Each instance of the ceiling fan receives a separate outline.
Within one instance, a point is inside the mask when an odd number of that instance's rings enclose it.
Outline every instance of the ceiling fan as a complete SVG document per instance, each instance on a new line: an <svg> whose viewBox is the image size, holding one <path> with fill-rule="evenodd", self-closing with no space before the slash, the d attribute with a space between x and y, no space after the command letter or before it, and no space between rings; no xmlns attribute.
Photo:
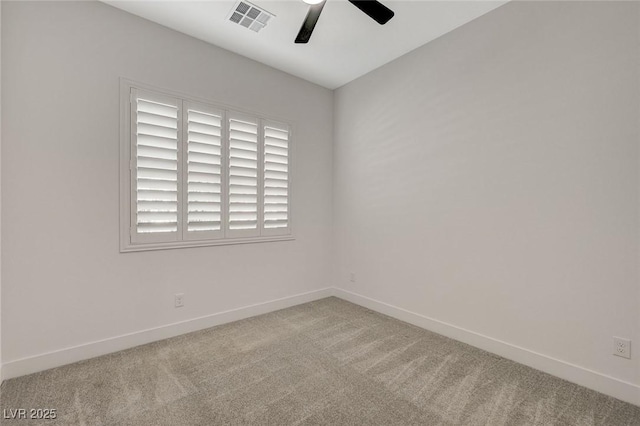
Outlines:
<svg viewBox="0 0 640 426"><path fill-rule="evenodd" d="M307 43L310 38L324 6L327 0L302 0L306 3L310 5L309 10L305 19L295 40L295 43ZM385 24L394 16L394 12L376 0L350 0L348 1L358 8L381 25Z"/></svg>

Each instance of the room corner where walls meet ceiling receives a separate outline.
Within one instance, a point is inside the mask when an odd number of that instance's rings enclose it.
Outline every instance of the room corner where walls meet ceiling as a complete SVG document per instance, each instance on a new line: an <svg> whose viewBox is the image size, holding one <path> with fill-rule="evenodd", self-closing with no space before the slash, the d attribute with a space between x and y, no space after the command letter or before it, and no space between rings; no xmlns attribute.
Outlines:
<svg viewBox="0 0 640 426"><path fill-rule="evenodd" d="M254 0L252 3L274 15L258 34L230 21L229 17L238 1L222 0L197 2L169 1L122 1L104 0L110 5L296 76L330 89L335 89L399 57L506 3L506 1L408 1L386 0L382 2L395 12L395 16L384 26L379 25L347 1L341 0L328 0L311 39L308 44L295 44L294 40L310 6L301 0L269 1Z"/></svg>

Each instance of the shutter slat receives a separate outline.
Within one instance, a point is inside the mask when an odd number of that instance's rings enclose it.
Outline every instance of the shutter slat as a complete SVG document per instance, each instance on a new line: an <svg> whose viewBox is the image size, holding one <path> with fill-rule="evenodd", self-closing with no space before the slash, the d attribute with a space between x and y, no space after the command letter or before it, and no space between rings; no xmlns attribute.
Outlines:
<svg viewBox="0 0 640 426"><path fill-rule="evenodd" d="M138 223L146 223L173 222L177 223L177 211L170 212L152 211L137 211L137 219Z"/></svg>
<svg viewBox="0 0 640 426"><path fill-rule="evenodd" d="M254 195L240 194L235 194L231 193L233 194L229 194L229 202L230 204L239 203L256 203L257 199L258 198Z"/></svg>
<svg viewBox="0 0 640 426"><path fill-rule="evenodd" d="M221 188L221 184L211 183L190 182L188 185L189 189L189 192L195 192L216 193L220 193Z"/></svg>
<svg viewBox="0 0 640 426"><path fill-rule="evenodd" d="M238 185L256 187L257 185L257 178L255 177L248 177L235 175L231 175L229 179L229 183L232 185Z"/></svg>
<svg viewBox="0 0 640 426"><path fill-rule="evenodd" d="M229 137L232 141L240 143L245 142L255 142L256 138L256 134L245 132L235 130L231 130L230 133Z"/></svg>
<svg viewBox="0 0 640 426"><path fill-rule="evenodd" d="M220 203L208 202L200 202L190 201L188 209L191 212L220 212L221 207Z"/></svg>
<svg viewBox="0 0 640 426"><path fill-rule="evenodd" d="M244 159L256 161L257 159L257 151L253 151L237 148L233 144L231 149L230 147L230 156L233 158Z"/></svg>
<svg viewBox="0 0 640 426"><path fill-rule="evenodd" d="M284 220L288 218L288 216L287 212L265 212L265 220L278 220L282 219Z"/></svg>
<svg viewBox="0 0 640 426"><path fill-rule="evenodd" d="M138 98L137 103L137 112L149 113L153 114L172 118L177 120L178 110L176 106L164 104L159 103Z"/></svg>
<svg viewBox="0 0 640 426"><path fill-rule="evenodd" d="M150 179L173 180L177 178L175 171L162 169L138 167L137 172L139 178Z"/></svg>
<svg viewBox="0 0 640 426"><path fill-rule="evenodd" d="M230 221L229 228L233 230L251 230L256 229L257 225L257 221Z"/></svg>
<svg viewBox="0 0 640 426"><path fill-rule="evenodd" d="M266 204L264 208L265 214L269 212L277 212L279 213L284 212L284 213L288 212L288 206L285 204L278 205L272 204Z"/></svg>
<svg viewBox="0 0 640 426"><path fill-rule="evenodd" d="M202 173L189 171L188 176L188 183L194 182L205 183L221 183L221 177L219 174L207 173Z"/></svg>
<svg viewBox="0 0 640 426"><path fill-rule="evenodd" d="M221 146L221 139L219 136L215 136L193 132L189 132L188 135L189 141L197 142L217 146Z"/></svg>
<svg viewBox="0 0 640 426"><path fill-rule="evenodd" d="M247 169L257 170L257 160L251 160L240 158L235 158L231 157L230 160L230 167L241 167Z"/></svg>
<svg viewBox="0 0 640 426"><path fill-rule="evenodd" d="M195 110L188 110L188 116L189 122L204 124L220 128L222 123L221 121L221 117L215 115L204 113L199 112Z"/></svg>
<svg viewBox="0 0 640 426"><path fill-rule="evenodd" d="M254 135L257 140L258 127L257 124L231 118L229 121L230 129L233 131L238 131Z"/></svg>
<svg viewBox="0 0 640 426"><path fill-rule="evenodd" d="M269 229L280 228L284 228L288 227L288 221L289 220L286 219L282 220L265 220L265 228Z"/></svg>
<svg viewBox="0 0 640 426"><path fill-rule="evenodd" d="M218 164L213 164L193 162L188 162L188 172L195 172L215 174L221 174L221 166Z"/></svg>
<svg viewBox="0 0 640 426"><path fill-rule="evenodd" d="M177 222L171 222L165 223L160 222L156 223L137 223L137 233L162 233L177 232Z"/></svg>
<svg viewBox="0 0 640 426"><path fill-rule="evenodd" d="M243 167L233 166L231 167L230 168L230 175L234 176L253 177L257 177L257 169L253 168Z"/></svg>
<svg viewBox="0 0 640 426"><path fill-rule="evenodd" d="M137 197L138 201L162 201L173 202L177 208L177 191L168 191L146 190L137 190Z"/></svg>
<svg viewBox="0 0 640 426"><path fill-rule="evenodd" d="M189 223L198 222L202 222L221 221L221 214L218 212L213 212L205 211L207 212L195 211L191 211L189 214Z"/></svg>
<svg viewBox="0 0 640 426"><path fill-rule="evenodd" d="M286 197L288 194L288 190L287 188L283 188L265 187L265 197L268 196L282 196Z"/></svg>
<svg viewBox="0 0 640 426"><path fill-rule="evenodd" d="M190 204L193 203L205 202L210 203L221 203L221 193L193 192L188 192L188 201Z"/></svg>
<svg viewBox="0 0 640 426"><path fill-rule="evenodd" d="M149 124L145 123L137 123L137 135L144 135L162 137L172 139L177 138L177 129L163 127Z"/></svg>
<svg viewBox="0 0 640 426"><path fill-rule="evenodd" d="M149 179L137 178L137 190L149 190L166 191L170 191L174 192L177 191L177 181L173 181L156 179Z"/></svg>
<svg viewBox="0 0 640 426"><path fill-rule="evenodd" d="M268 163L284 164L288 164L288 157L279 155L271 154L265 154L265 162Z"/></svg>
<svg viewBox="0 0 640 426"><path fill-rule="evenodd" d="M188 146L188 152L200 153L207 154L212 154L217 156L221 156L221 150L220 146L208 144L192 141L190 139Z"/></svg>
<svg viewBox="0 0 640 426"><path fill-rule="evenodd" d="M167 170L171 170L177 173L177 160L170 160L155 158L139 156L137 158L137 166L140 168L150 168Z"/></svg>
<svg viewBox="0 0 640 426"><path fill-rule="evenodd" d="M251 142L234 140L232 144L231 144L234 149L241 149L252 152L257 152L257 143L254 138L254 140L250 141Z"/></svg>
<svg viewBox="0 0 640 426"><path fill-rule="evenodd" d="M244 201L230 202L229 205L229 210L232 211L236 210L236 206L238 209L238 211L257 211L257 200L255 196L253 196L253 199L249 201Z"/></svg>
<svg viewBox="0 0 640 426"><path fill-rule="evenodd" d="M161 159L172 160L177 161L177 149L169 149L153 147L139 145L137 149L137 155L143 157Z"/></svg>
<svg viewBox="0 0 640 426"><path fill-rule="evenodd" d="M221 156L219 155L199 153L200 152L188 152L188 162L194 162L219 165L221 164Z"/></svg>
<svg viewBox="0 0 640 426"><path fill-rule="evenodd" d="M256 221L257 219L257 212L238 211L234 213L234 219L230 220L232 221L237 221L235 222L244 221Z"/></svg>
<svg viewBox="0 0 640 426"><path fill-rule="evenodd" d="M269 162L265 162L265 171L276 171L281 172L288 173L288 165L286 164L282 164Z"/></svg>
<svg viewBox="0 0 640 426"><path fill-rule="evenodd" d="M281 140L288 141L288 138L289 134L287 130L282 130L274 128L269 126L265 126L264 130L265 138L267 140L272 138Z"/></svg>
<svg viewBox="0 0 640 426"><path fill-rule="evenodd" d="M229 185L231 194L246 194L248 195L253 194L257 194L257 187L254 185Z"/></svg>
<svg viewBox="0 0 640 426"><path fill-rule="evenodd" d="M287 149L288 147L288 141L274 138L270 138L266 137L265 140L265 145L268 146L282 148Z"/></svg>
<svg viewBox="0 0 640 426"><path fill-rule="evenodd" d="M221 229L221 221L202 221L200 222L190 222L188 225L188 232L207 231L217 231Z"/></svg>
<svg viewBox="0 0 640 426"><path fill-rule="evenodd" d="M176 150L176 140L171 138L166 138L162 137L140 134L137 137L137 142L138 146L142 145L147 146L168 149Z"/></svg>
<svg viewBox="0 0 640 426"><path fill-rule="evenodd" d="M219 138L221 135L221 130L220 126L215 126L192 121L190 117L189 122L189 130L188 128L189 133L197 133L208 136L214 136Z"/></svg>
<svg viewBox="0 0 640 426"><path fill-rule="evenodd" d="M276 179L265 179L265 188L287 188L288 186L288 180Z"/></svg>
<svg viewBox="0 0 640 426"><path fill-rule="evenodd" d="M265 168L265 173L264 175L265 179L271 179L288 180L288 173L280 171L276 171L270 170Z"/></svg>
<svg viewBox="0 0 640 426"><path fill-rule="evenodd" d="M137 120L138 124L144 123L147 124L166 128L171 129L177 131L177 120L174 118L161 115L154 114L146 112L138 111Z"/></svg>
<svg viewBox="0 0 640 426"><path fill-rule="evenodd" d="M288 156L288 148L284 148L267 145L265 147L265 153L268 154L272 154L281 156L287 158Z"/></svg>
<svg viewBox="0 0 640 426"><path fill-rule="evenodd" d="M232 203L230 207L230 211L237 212L252 212L257 213L257 205L254 203Z"/></svg>
<svg viewBox="0 0 640 426"><path fill-rule="evenodd" d="M138 200L137 207L138 211L143 211L150 212L154 211L165 212L176 212L177 208L176 204L172 201L152 201Z"/></svg>

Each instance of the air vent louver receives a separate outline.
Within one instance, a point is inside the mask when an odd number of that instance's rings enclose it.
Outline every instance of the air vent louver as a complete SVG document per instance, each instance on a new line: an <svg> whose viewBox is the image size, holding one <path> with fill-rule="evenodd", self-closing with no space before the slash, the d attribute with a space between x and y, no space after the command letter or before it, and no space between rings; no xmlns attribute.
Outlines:
<svg viewBox="0 0 640 426"><path fill-rule="evenodd" d="M268 12L263 9L243 0L240 0L234 7L230 13L229 18L230 21L257 32L261 30L274 15Z"/></svg>

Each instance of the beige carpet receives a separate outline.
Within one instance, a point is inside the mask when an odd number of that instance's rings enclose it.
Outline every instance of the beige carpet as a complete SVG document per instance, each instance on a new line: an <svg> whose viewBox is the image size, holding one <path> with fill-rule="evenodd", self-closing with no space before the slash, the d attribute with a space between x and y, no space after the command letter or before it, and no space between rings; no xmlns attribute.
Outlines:
<svg viewBox="0 0 640 426"><path fill-rule="evenodd" d="M56 408L58 419L40 424L73 425L283 425L304 424L351 425L640 425L640 408L623 402L335 298L323 300L240 321L67 366L7 381L2 385L1 406L3 410L22 408ZM3 420L3 424L38 424L29 420Z"/></svg>

